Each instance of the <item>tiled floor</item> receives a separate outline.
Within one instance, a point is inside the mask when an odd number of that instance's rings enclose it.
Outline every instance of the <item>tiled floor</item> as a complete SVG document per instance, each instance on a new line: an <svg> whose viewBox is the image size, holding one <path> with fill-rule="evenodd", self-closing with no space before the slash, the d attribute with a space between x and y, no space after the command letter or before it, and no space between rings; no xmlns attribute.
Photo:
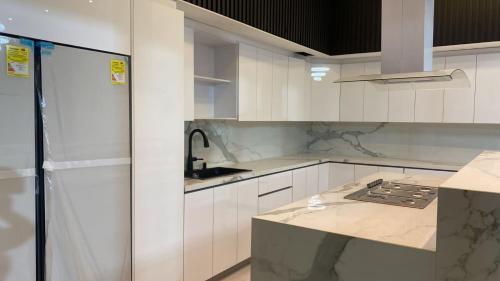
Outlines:
<svg viewBox="0 0 500 281"><path fill-rule="evenodd" d="M238 271L223 279L220 281L250 281L250 265L248 265Z"/></svg>

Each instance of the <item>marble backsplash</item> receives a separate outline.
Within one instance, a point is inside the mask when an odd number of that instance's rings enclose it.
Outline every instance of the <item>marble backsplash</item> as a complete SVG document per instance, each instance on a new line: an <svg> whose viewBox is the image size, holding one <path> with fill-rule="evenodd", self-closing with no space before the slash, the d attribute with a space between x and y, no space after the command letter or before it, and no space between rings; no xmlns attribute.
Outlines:
<svg viewBox="0 0 500 281"><path fill-rule="evenodd" d="M210 141L210 148L204 149L200 135L196 136L193 148L194 155L205 159L209 166L262 159L307 152L315 153L320 152L354 156L382 157L462 164L468 162L483 150L500 150L500 125L472 124L429 124L407 123L341 123L301 122L297 123L287 122L239 122L233 121L204 120L192 122L185 122L185 154L187 155L187 141L189 132L193 129L200 128L205 131Z"/></svg>
<svg viewBox="0 0 500 281"><path fill-rule="evenodd" d="M468 162L484 150L500 150L500 125L474 124L428 124L396 123L312 123L307 131L308 141L305 150L315 152L328 152L351 156L362 156L381 157L464 164Z"/></svg>
<svg viewBox="0 0 500 281"><path fill-rule="evenodd" d="M310 128L310 123L268 122L242 122L222 120L214 120L210 121L204 120L200 120L192 122L185 122L185 154L187 157L189 132L197 127L201 129L206 133L210 143L210 148L204 148L201 136L197 134L194 138L193 147L193 155L203 158L210 166L250 161L296 154L304 152L308 143L308 136L306 133Z"/></svg>

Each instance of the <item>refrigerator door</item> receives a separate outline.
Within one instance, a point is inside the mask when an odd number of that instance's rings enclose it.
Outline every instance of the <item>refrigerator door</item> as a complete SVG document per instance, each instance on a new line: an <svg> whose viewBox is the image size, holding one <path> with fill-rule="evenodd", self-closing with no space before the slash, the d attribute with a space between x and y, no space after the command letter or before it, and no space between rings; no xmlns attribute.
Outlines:
<svg viewBox="0 0 500 281"><path fill-rule="evenodd" d="M42 47L42 68L44 135L44 159L46 200L47 258L47 280L56 281L65 281L69 280L82 281L92 280L113 281L131 280L131 196L130 151L130 111L128 69L128 57L57 45L53 46Z"/></svg>
<svg viewBox="0 0 500 281"><path fill-rule="evenodd" d="M32 47L20 44L20 40L0 35L0 280L14 281L23 280L35 280L35 149L34 98L33 51Z"/></svg>

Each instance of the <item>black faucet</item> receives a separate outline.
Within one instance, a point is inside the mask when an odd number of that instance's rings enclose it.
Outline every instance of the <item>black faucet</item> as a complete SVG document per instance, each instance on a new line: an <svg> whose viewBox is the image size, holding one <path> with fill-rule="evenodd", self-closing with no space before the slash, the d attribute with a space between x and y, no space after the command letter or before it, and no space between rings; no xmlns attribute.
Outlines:
<svg viewBox="0 0 500 281"><path fill-rule="evenodd" d="M192 177L193 175L193 162L204 159L200 158L193 157L192 152L192 143L193 135L198 132L202 135L204 144L204 147L207 148L209 147L209 142L207 137L205 133L200 129L195 129L190 133L189 138L189 144L188 155L187 159L185 176Z"/></svg>

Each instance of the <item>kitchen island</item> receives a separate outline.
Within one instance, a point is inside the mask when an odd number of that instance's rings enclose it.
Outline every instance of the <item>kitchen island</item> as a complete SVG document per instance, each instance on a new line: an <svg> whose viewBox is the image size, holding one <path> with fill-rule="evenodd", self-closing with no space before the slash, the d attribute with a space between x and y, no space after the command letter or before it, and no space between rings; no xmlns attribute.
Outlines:
<svg viewBox="0 0 500 281"><path fill-rule="evenodd" d="M452 280L469 281L482 280L500 280L500 270L498 266L500 259L500 222L500 152L486 151L464 167L455 175L448 179L427 175L406 175L387 173L377 173L362 179L358 183L348 184L279 208L255 217L252 222L252 280L299 280L390 281L403 280L407 281ZM426 186L439 187L439 201L435 200L424 209L418 209L349 200L343 197L365 187L367 183L380 178L385 180Z"/></svg>
<svg viewBox="0 0 500 281"><path fill-rule="evenodd" d="M358 183L348 184L274 210L254 218L252 224L252 280L316 280L380 281L401 280L412 281L433 280L435 275L435 264L437 205L437 199L424 209L409 208L344 199L345 196L364 187L368 183L379 178L404 183L438 187L445 179L427 175L407 175L388 173L377 173L362 179Z"/></svg>

